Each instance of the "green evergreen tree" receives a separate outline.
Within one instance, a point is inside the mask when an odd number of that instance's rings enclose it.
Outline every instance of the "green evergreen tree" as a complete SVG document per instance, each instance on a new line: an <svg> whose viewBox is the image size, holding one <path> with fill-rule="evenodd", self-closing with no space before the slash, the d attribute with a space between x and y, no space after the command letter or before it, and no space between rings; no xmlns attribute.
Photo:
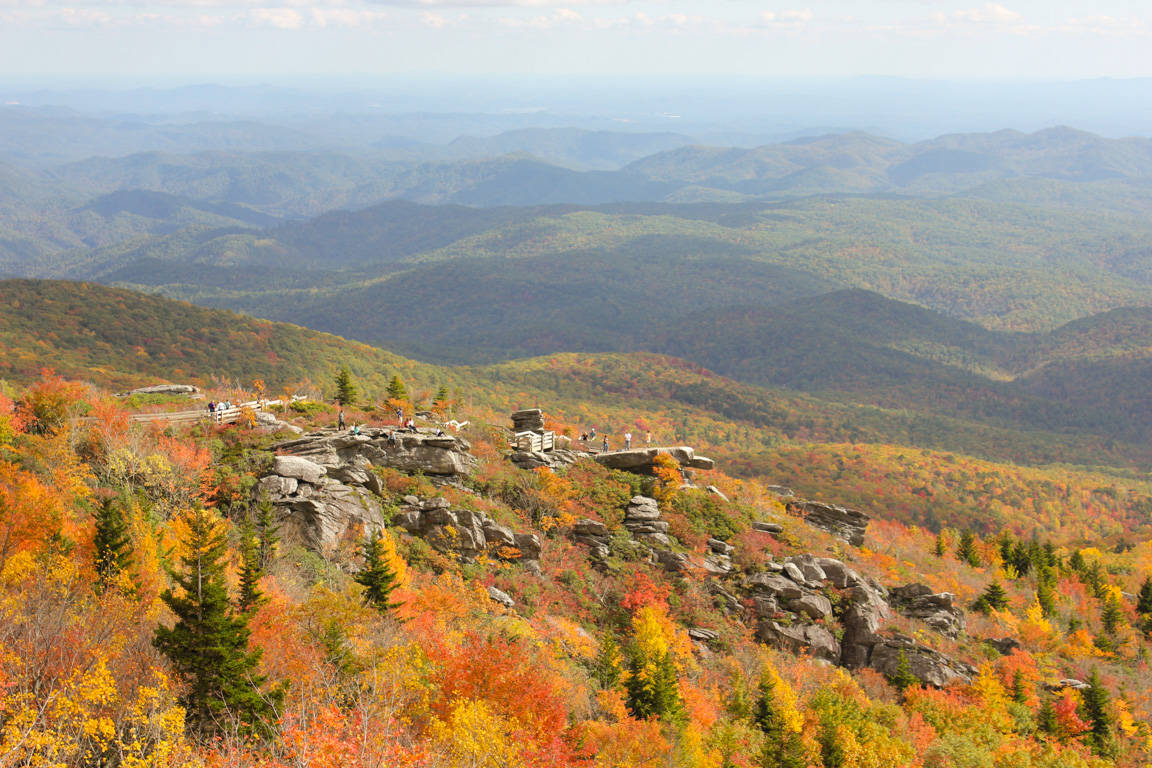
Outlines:
<svg viewBox="0 0 1152 768"><path fill-rule="evenodd" d="M975 547L975 535L969 530L964 530L960 536L956 552L958 559L974 567L979 567L981 563L978 552Z"/></svg>
<svg viewBox="0 0 1152 768"><path fill-rule="evenodd" d="M756 764L762 768L806 768L807 762L804 747L799 733L785 728L785 723L777 705L775 693L775 683L769 675L763 675L759 684L758 697L752 715L753 724L763 735L763 740Z"/></svg>
<svg viewBox="0 0 1152 768"><path fill-rule="evenodd" d="M1117 599L1110 594L1105 600L1101 612L1101 624L1104 632L1110 637L1115 637L1116 633L1120 626L1124 621L1124 613Z"/></svg>
<svg viewBox="0 0 1152 768"><path fill-rule="evenodd" d="M1051 696L1045 696L1037 715L1036 720L1038 729L1043 733L1053 735L1057 733L1058 729L1058 721L1053 701Z"/></svg>
<svg viewBox="0 0 1152 768"><path fill-rule="evenodd" d="M1102 574L1100 564L1093 560L1081 569L1081 580L1094 596L1098 599L1104 600L1107 593L1106 586L1107 586Z"/></svg>
<svg viewBox="0 0 1152 768"><path fill-rule="evenodd" d="M387 387L387 396L389 400L407 401L409 396L407 389L398 375L393 375Z"/></svg>
<svg viewBox="0 0 1152 768"><path fill-rule="evenodd" d="M246 516L240 527L240 542L241 568L237 609L244 614L250 614L266 599L258 584L265 572L261 563L259 542L252 522Z"/></svg>
<svg viewBox="0 0 1152 768"><path fill-rule="evenodd" d="M678 677L670 651L650 661L634 646L629 655L628 674L625 680L628 707L633 716L642 719L658 718L667 722L676 722L682 714L682 702L680 698Z"/></svg>
<svg viewBox="0 0 1152 768"><path fill-rule="evenodd" d="M1027 692L1024 682L1022 670L1018 669L1014 671L1011 687L1011 697L1014 702L1022 704L1027 702Z"/></svg>
<svg viewBox="0 0 1152 768"><path fill-rule="evenodd" d="M601 640L597 654L592 664L592 675L602 690L613 690L619 685L623 672L623 659L618 643L611 632L606 632Z"/></svg>
<svg viewBox="0 0 1152 768"><path fill-rule="evenodd" d="M1138 593L1136 608L1137 613L1145 616L1152 615L1152 577L1146 577L1142 583Z"/></svg>
<svg viewBox="0 0 1152 768"><path fill-rule="evenodd" d="M1002 531L997 540L997 544L1002 564L1006 566L1014 566L1013 555L1013 548L1015 541L1011 535L1006 531Z"/></svg>
<svg viewBox="0 0 1152 768"><path fill-rule="evenodd" d="M908 658L904 650L900 650L898 657L898 661L897 668L888 677L889 683L902 692L913 686L922 684L919 678L912 672Z"/></svg>
<svg viewBox="0 0 1152 768"><path fill-rule="evenodd" d="M1008 606L1008 596L1006 590L997 580L993 580L986 588L974 606L978 610L984 613L988 613L992 610L1005 610Z"/></svg>
<svg viewBox="0 0 1152 768"><path fill-rule="evenodd" d="M1038 573L1037 580L1036 598L1039 605L1045 618L1050 618L1055 614L1056 600L1055 591L1053 585L1053 578L1048 570L1043 570Z"/></svg>
<svg viewBox="0 0 1152 768"><path fill-rule="evenodd" d="M1112 732L1114 720L1111 708L1110 695L1101 682L1097 670L1093 669L1088 678L1088 688L1082 692L1081 705L1081 717L1090 724L1088 742L1095 752L1102 757L1112 757L1116 750Z"/></svg>
<svg viewBox="0 0 1152 768"><path fill-rule="evenodd" d="M387 562L385 544L381 532L377 530L367 537L362 549L364 564L362 569L353 579L364 587L364 600L385 615L400 605L391 601L391 594L397 585L397 575Z"/></svg>
<svg viewBox="0 0 1152 768"><path fill-rule="evenodd" d="M267 573L273 562L280 538L280 527L276 520L275 508L270 499L262 493L256 508L255 532L258 546L259 565L263 572Z"/></svg>
<svg viewBox="0 0 1152 768"><path fill-rule="evenodd" d="M450 397L448 388L445 385L441 384L438 388L434 397L433 401L436 406L442 407L446 406L449 401Z"/></svg>
<svg viewBox="0 0 1152 768"><path fill-rule="evenodd" d="M1068 563L1069 569L1077 573L1082 573L1086 565L1086 562L1080 550L1076 550L1070 557Z"/></svg>
<svg viewBox="0 0 1152 768"><path fill-rule="evenodd" d="M335 399L342 406L349 406L356 402L358 391L347 366L342 366L335 377L336 394Z"/></svg>
<svg viewBox="0 0 1152 768"><path fill-rule="evenodd" d="M123 497L111 497L102 500L95 511L94 562L97 578L97 591L102 592L113 586L121 573L131 566L131 542L123 511L124 501Z"/></svg>
<svg viewBox="0 0 1152 768"><path fill-rule="evenodd" d="M226 587L224 559L227 548L226 538L218 517L208 509L198 507L186 513L186 539L182 542L181 571L171 574L179 590L167 589L160 597L177 619L171 628L161 625L156 629L153 643L169 660L177 677L183 684L182 700L190 730L201 737L234 730L243 735L266 735L284 691L278 686L264 691L267 677L255 673L262 653L259 649L248 650L250 631L245 617L233 611Z"/></svg>
<svg viewBox="0 0 1152 768"><path fill-rule="evenodd" d="M944 533L942 530L935 538L932 553L935 557L942 558L947 553L947 544Z"/></svg>

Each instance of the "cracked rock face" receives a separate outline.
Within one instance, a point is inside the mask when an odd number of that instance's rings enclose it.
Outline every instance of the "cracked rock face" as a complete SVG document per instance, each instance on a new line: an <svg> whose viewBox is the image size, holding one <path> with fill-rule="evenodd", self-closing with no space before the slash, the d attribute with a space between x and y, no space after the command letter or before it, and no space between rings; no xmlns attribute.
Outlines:
<svg viewBox="0 0 1152 768"><path fill-rule="evenodd" d="M922 584L913 584L907 586L891 589L890 596L893 606L902 614L919 620L948 637L955 638L966 629L966 618L963 611L955 604L955 597L950 593L932 593L930 588Z"/></svg>
<svg viewBox="0 0 1152 768"><path fill-rule="evenodd" d="M276 452L306 459L329 470L342 467L365 469L373 466L394 468L404 472L448 476L470 474L478 461L469 453L471 446L466 440L452 435L437 436L426 431L414 433L366 427L358 436L346 431L324 431L309 433L301 438L272 446Z"/></svg>
<svg viewBox="0 0 1152 768"><path fill-rule="evenodd" d="M316 476L314 470L305 467L299 473L310 479L272 475L261 479L256 486L257 499L264 497L273 504L286 540L295 540L318 552L331 553L345 537L366 535L383 527L385 523L380 503L375 496L365 489L347 485L323 475Z"/></svg>
<svg viewBox="0 0 1152 768"><path fill-rule="evenodd" d="M870 518L862 512L834 505L811 501L789 501L785 508L792 514L802 517L809 525L826 531L854 546L863 546L865 534Z"/></svg>
<svg viewBox="0 0 1152 768"><path fill-rule="evenodd" d="M889 591L879 584L861 576L841 561L801 554L778 563L767 563L768 570L745 578L743 584L751 614L757 621L757 638L776 648L833 662L852 669L870 667L888 676L896 672L902 653L912 673L925 684L940 687L956 680L969 680L975 671L968 665L952 659L908 637L883 631L895 608L947 634L964 626L963 613L954 606L951 594L934 594L924 585L911 585Z"/></svg>
<svg viewBox="0 0 1152 768"><path fill-rule="evenodd" d="M319 552L331 553L343 538L352 535L366 535L386 524L378 497L382 488L374 467L391 467L408 472L420 471L432 475L456 475L470 472L476 463L467 442L452 436L437 436L425 433L392 433L382 429L365 429L359 436L349 432L321 431L273 447L280 454L274 457L271 474L259 480L255 493L256 499L265 498L272 503L288 536Z"/></svg>

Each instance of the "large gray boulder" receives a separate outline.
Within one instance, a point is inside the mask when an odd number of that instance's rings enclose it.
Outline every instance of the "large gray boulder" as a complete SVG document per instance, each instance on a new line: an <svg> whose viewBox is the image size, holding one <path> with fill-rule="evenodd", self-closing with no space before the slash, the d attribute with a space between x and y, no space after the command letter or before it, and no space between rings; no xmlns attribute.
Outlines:
<svg viewBox="0 0 1152 768"><path fill-rule="evenodd" d="M901 664L901 655L907 662L907 669L923 684L940 688L956 681L969 683L977 671L970 665L958 661L902 635L884 639L873 648L870 663L871 668L889 677L895 675Z"/></svg>
<svg viewBox="0 0 1152 768"><path fill-rule="evenodd" d="M317 484L327 473L327 468L307 459L296 456L275 456L272 471L274 475L286 478L291 478L304 483Z"/></svg>
<svg viewBox="0 0 1152 768"><path fill-rule="evenodd" d="M838 662L841 656L840 644L826 627L816 624L788 625L767 618L759 623L757 629L757 637L763 642L778 649L796 654L806 654L814 658Z"/></svg>
<svg viewBox="0 0 1152 768"><path fill-rule="evenodd" d="M672 456L683 468L706 470L715 469L714 460L700 456L696 456L693 448L685 446L660 447L604 452L592 455L594 459L606 467L642 474L652 474L656 457L661 453Z"/></svg>
<svg viewBox="0 0 1152 768"><path fill-rule="evenodd" d="M955 604L955 596L950 593L933 593L930 588L922 584L913 584L902 587L894 588L890 591L890 602L902 614L922 621L929 626L947 636L954 638L966 629L966 618L964 612Z"/></svg>
<svg viewBox="0 0 1152 768"><path fill-rule="evenodd" d="M785 600L790 600L800 598L806 593L795 581L779 574L766 572L753 575L746 580L745 587L754 594L762 594Z"/></svg>
<svg viewBox="0 0 1152 768"><path fill-rule="evenodd" d="M199 388L193 385L167 384L159 384L134 389L129 392L130 395L150 395L154 394L173 395L187 395L199 392Z"/></svg>
<svg viewBox="0 0 1152 768"><path fill-rule="evenodd" d="M785 508L792 514L800 516L810 525L828 532L855 546L862 546L870 517L862 512L834 505L811 501L789 501Z"/></svg>

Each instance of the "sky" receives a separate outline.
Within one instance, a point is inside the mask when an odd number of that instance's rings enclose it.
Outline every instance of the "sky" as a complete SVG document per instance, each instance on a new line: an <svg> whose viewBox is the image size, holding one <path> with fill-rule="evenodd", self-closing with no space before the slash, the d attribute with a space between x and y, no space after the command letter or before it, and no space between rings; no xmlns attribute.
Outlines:
<svg viewBox="0 0 1152 768"><path fill-rule="evenodd" d="M42 76L154 78L432 73L477 74L712 74L775 78L880 75L927 78L1030 79L1152 76L1152 0L1007 0L989 3L965 0L407 0L0 0L0 74L12 78Z"/></svg>

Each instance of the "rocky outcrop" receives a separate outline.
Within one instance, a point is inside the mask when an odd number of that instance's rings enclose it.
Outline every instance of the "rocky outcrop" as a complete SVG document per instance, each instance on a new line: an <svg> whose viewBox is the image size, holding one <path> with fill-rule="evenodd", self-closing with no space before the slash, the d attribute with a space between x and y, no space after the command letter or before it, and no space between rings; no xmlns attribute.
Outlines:
<svg viewBox="0 0 1152 768"><path fill-rule="evenodd" d="M440 497L424 501L412 496L405 498L405 505L393 520L410 534L424 539L439 551L454 554L467 563L473 561L482 553L501 560L521 562L531 569L536 569L541 552L541 542L536 534L517 532L492 520L483 512L461 509L453 510L447 500Z"/></svg>
<svg viewBox="0 0 1152 768"><path fill-rule="evenodd" d="M470 474L476 464L476 459L469 453L471 445L462 438L450 435L437 435L428 430L416 432L394 431L376 428L365 428L358 436L346 431L326 430L307 434L301 438L276 445L272 448L279 453L302 457L328 468L347 468L364 472L374 466L394 468L404 472L421 472L428 475L451 476Z"/></svg>
<svg viewBox="0 0 1152 768"><path fill-rule="evenodd" d="M530 470L545 467L555 470L570 466L583 457L589 456L590 454L573 450L558 448L551 451L544 452L540 451L518 450L511 453L508 457L511 462L521 469Z"/></svg>
<svg viewBox="0 0 1152 768"><path fill-rule="evenodd" d="M869 666L884 675L890 677L896 674L902 663L902 659L906 660L907 668L922 684L938 687L943 687L955 681L970 682L977 670L970 665L950 658L904 635L894 635L877 644L872 650Z"/></svg>
<svg viewBox="0 0 1152 768"><path fill-rule="evenodd" d="M684 468L704 470L714 469L715 465L714 460L701 456L696 456L693 448L685 446L677 447L659 447L605 452L592 455L594 459L606 467L641 474L652 474L656 457L661 453L669 455L673 458Z"/></svg>
<svg viewBox="0 0 1152 768"><path fill-rule="evenodd" d="M902 614L920 620L937 631L951 638L955 638L966 629L966 619L963 611L955 605L955 597L950 593L933 593L930 588L922 584L913 584L892 589L890 593L890 602Z"/></svg>
<svg viewBox="0 0 1152 768"><path fill-rule="evenodd" d="M811 501L791 501L786 504L786 508L789 513L802 517L810 525L833 534L854 546L863 546L865 534L870 518L862 512L834 505Z"/></svg>
<svg viewBox="0 0 1152 768"><path fill-rule="evenodd" d="M270 433L282 431L287 431L296 434L303 434L303 429L295 425L277 419L273 413L266 411L255 411L254 416L257 427L263 431Z"/></svg>
<svg viewBox="0 0 1152 768"><path fill-rule="evenodd" d="M522 409L511 414L511 419L513 423L513 431L516 433L527 432L543 432L545 429L544 417L542 409Z"/></svg>
<svg viewBox="0 0 1152 768"><path fill-rule="evenodd" d="M316 551L330 554L345 537L365 535L381 528L385 524L381 507L376 497L366 489L348 485L328 475L325 468L307 460L294 457L277 457L277 473L262 478L256 485L255 495L272 503L286 540L295 540Z"/></svg>
<svg viewBox="0 0 1152 768"><path fill-rule="evenodd" d="M963 627L963 615L953 615L950 601L917 584L901 589L894 598L880 584L865 578L841 561L807 554L767 563L766 571L749 576L742 582L760 641L780 649L805 654L852 668L871 667L885 674L893 674L903 653L909 668L923 683L940 687L956 679L970 679L973 669L907 637L885 631L883 626L893 615L891 600L903 609L932 626Z"/></svg>
<svg viewBox="0 0 1152 768"><path fill-rule="evenodd" d="M130 391L127 395L150 395L154 394L169 395L188 395L200 392L199 388L193 385L165 384L155 385L137 388Z"/></svg>
<svg viewBox="0 0 1152 768"><path fill-rule="evenodd" d="M658 500L643 496L633 496L625 509L623 526L630 536L632 546L647 550L651 561L672 573L699 570L715 576L725 575L732 570L731 557L735 547L717 539L710 539L705 553L702 558L678 549L676 540L668 534L669 524L661 519ZM570 535L576 541L588 546L593 560L604 560L611 552L612 534L604 523L590 519L582 519L573 525Z"/></svg>
<svg viewBox="0 0 1152 768"><path fill-rule="evenodd" d="M384 429L365 429L361 435L329 430L311 433L299 439L277 444L273 449L283 454L275 456L270 474L259 481L255 490L256 498L270 501L287 533L318 552L331 552L344 537L355 531L361 536L385 524L378 498L383 489L373 467L383 466L435 475L452 476L470 471L475 463L466 441L453 437L416 433L390 434Z"/></svg>
<svg viewBox="0 0 1152 768"><path fill-rule="evenodd" d="M661 514L656 499L642 496L634 496L630 501L626 509L623 525L633 537L642 540L664 547L670 547L673 543L672 539L668 536L669 524L659 518Z"/></svg>

